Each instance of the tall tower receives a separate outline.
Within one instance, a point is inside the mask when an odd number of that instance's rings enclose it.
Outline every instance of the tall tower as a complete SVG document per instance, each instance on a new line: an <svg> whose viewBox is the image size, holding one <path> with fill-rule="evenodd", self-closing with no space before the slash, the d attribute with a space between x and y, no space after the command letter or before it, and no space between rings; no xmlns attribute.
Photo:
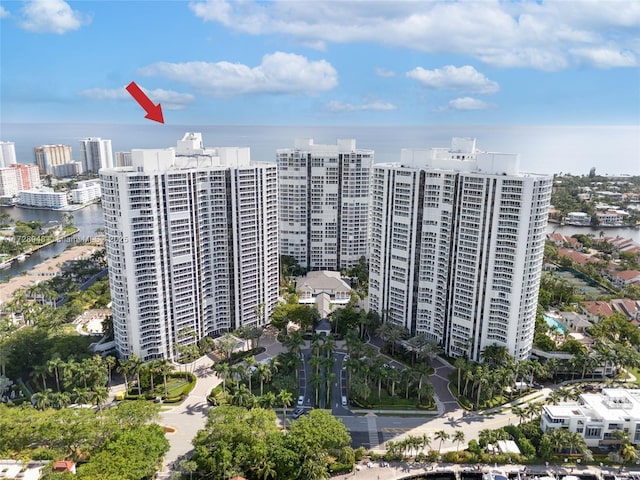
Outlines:
<svg viewBox="0 0 640 480"><path fill-rule="evenodd" d="M4 142L0 141L0 168L8 167L17 163L16 157L15 146L15 142Z"/></svg>
<svg viewBox="0 0 640 480"><path fill-rule="evenodd" d="M41 175L54 175L54 167L58 165L69 164L72 160L72 150L71 146L65 145L42 145L44 146L35 147L34 152L37 164Z"/></svg>
<svg viewBox="0 0 640 480"><path fill-rule="evenodd" d="M100 168L111 168L114 166L113 161L113 157L111 144L111 140L90 137L80 141L81 147L81 160L83 168L83 173L98 173Z"/></svg>
<svg viewBox="0 0 640 480"><path fill-rule="evenodd" d="M145 360L156 358L175 358L175 344L190 344L205 336L216 336L244 325L265 325L276 304L278 295L278 264L277 172L275 164L251 162L248 148L203 148L200 133L187 133L175 149L132 150L132 166L101 170L102 196L116 347L121 357L135 353Z"/></svg>
<svg viewBox="0 0 640 480"><path fill-rule="evenodd" d="M367 256L368 238L369 178L374 156L373 150L356 149L356 141L352 139L339 139L336 145L324 145L314 144L312 139L296 140L294 149L277 149L277 158L279 173L280 229L280 254L294 257L302 267L312 270L338 270L356 264L361 256Z"/></svg>
<svg viewBox="0 0 640 480"><path fill-rule="evenodd" d="M369 305L387 320L406 326L413 334L422 332L443 346L447 354L480 360L483 348L495 344L506 347L516 359L526 358L532 346L539 285L541 274L546 223L552 183L552 177L518 172L518 155L479 152L475 147L475 140L454 138L450 149L402 150L401 163L375 164L372 175L372 188Z"/></svg>

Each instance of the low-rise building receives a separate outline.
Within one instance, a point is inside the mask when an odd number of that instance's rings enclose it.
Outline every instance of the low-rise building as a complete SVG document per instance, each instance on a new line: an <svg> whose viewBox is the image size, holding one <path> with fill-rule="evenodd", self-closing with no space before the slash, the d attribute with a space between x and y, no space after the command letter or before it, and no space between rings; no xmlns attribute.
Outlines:
<svg viewBox="0 0 640 480"><path fill-rule="evenodd" d="M18 204L21 205L36 208L59 209L68 206L67 194L63 192L56 192L52 189L47 187L40 187L42 188L27 190L19 192L19 197Z"/></svg>
<svg viewBox="0 0 640 480"><path fill-rule="evenodd" d="M75 177L82 174L84 171L83 166L81 162L71 162L63 164L52 166L52 172L53 176L60 178L64 178Z"/></svg>
<svg viewBox="0 0 640 480"><path fill-rule="evenodd" d="M590 225L591 220L588 214L583 212L569 212L564 220L567 225L576 225L581 226L586 225Z"/></svg>
<svg viewBox="0 0 640 480"><path fill-rule="evenodd" d="M320 312L321 316L325 316L334 309L343 307L347 305L351 298L351 288L341 277L340 272L328 271L313 271L302 277L298 278L296 282L296 290L299 296L299 303L308 304L316 304ZM325 308L321 309L321 304L325 305ZM329 305L326 305L328 299ZM323 310L329 310L324 313ZM322 301L318 300L322 297Z"/></svg>
<svg viewBox="0 0 640 480"><path fill-rule="evenodd" d="M634 270L622 270L624 271L610 270L607 275L613 284L619 288L623 288L632 284L639 283L640 281L640 271Z"/></svg>
<svg viewBox="0 0 640 480"><path fill-rule="evenodd" d="M582 393L577 401L544 406L541 417L541 429L545 432L554 429L565 429L583 436L588 447L600 447L621 442L616 436L618 431L627 432L629 440L632 444L640 444L640 389L623 389L603 389L602 393Z"/></svg>
<svg viewBox="0 0 640 480"><path fill-rule="evenodd" d="M101 188L99 180L89 180L87 181L77 182L76 187L71 191L72 203L79 204L83 204L91 202L101 197Z"/></svg>

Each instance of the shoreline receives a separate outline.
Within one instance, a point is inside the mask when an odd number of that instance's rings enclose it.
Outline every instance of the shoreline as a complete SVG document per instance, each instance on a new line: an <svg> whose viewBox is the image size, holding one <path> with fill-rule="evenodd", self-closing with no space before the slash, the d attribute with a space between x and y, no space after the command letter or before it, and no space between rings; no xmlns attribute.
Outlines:
<svg viewBox="0 0 640 480"><path fill-rule="evenodd" d="M14 262L22 261L26 258L19 260L20 257L23 256L27 257L38 251L51 245L59 242L67 238L79 234L79 229L75 226L75 231L67 233L56 238L41 245L34 246L27 250L13 257L7 259L0 262L0 269L4 270L10 268Z"/></svg>
<svg viewBox="0 0 640 480"><path fill-rule="evenodd" d="M26 205L17 204L13 205L4 205L10 207L8 206L32 210L44 210L58 212L72 212L80 210L84 208L92 205L101 203L99 198L91 202L86 203L79 205L68 205L65 207L56 208L54 207L37 207Z"/></svg>

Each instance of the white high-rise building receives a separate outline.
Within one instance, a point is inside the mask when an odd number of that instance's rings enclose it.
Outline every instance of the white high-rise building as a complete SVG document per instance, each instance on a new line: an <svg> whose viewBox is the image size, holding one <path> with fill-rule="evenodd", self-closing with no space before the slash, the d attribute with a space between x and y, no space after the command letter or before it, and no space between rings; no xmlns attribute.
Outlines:
<svg viewBox="0 0 640 480"><path fill-rule="evenodd" d="M114 168L111 140L102 139L98 137L90 137L80 141L81 149L81 158L83 173L97 173L102 168Z"/></svg>
<svg viewBox="0 0 640 480"><path fill-rule="evenodd" d="M156 358L176 358L175 344L192 344L204 336L216 336L244 325L265 325L277 302L279 285L277 187L276 164L251 162L249 148L204 148L200 133L188 133L173 149L132 150L132 166L100 170L100 174L116 348L121 357L136 353L144 360Z"/></svg>
<svg viewBox="0 0 640 480"><path fill-rule="evenodd" d="M356 264L361 256L367 256L368 238L369 179L374 157L373 150L356 149L356 141L352 139L339 139L336 145L324 145L314 144L312 139L296 140L294 149L277 149L280 214L280 254L294 257L302 267L312 270L338 270Z"/></svg>
<svg viewBox="0 0 640 480"><path fill-rule="evenodd" d="M117 167L127 166L131 166L131 152L116 152L115 155L114 166Z"/></svg>
<svg viewBox="0 0 640 480"><path fill-rule="evenodd" d="M505 347L517 359L527 358L532 345L547 219L552 183L552 177L519 172L518 155L479 152L475 147L475 140L454 138L450 149L402 150L400 163L374 164L372 176L372 189L369 297L371 309L377 311L384 319L407 327L413 334L422 333L444 346L446 354L480 360L483 349L494 344Z"/></svg>
<svg viewBox="0 0 640 480"><path fill-rule="evenodd" d="M4 142L0 141L0 168L8 167L12 165L17 163L15 149L15 142Z"/></svg>

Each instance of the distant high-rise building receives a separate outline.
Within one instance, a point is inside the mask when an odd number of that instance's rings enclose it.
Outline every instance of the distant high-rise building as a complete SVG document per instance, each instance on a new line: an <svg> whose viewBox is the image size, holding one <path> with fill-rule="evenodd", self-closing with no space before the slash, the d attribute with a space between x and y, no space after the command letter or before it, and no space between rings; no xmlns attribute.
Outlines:
<svg viewBox="0 0 640 480"><path fill-rule="evenodd" d="M80 141L81 147L81 160L84 173L98 173L100 168L111 168L114 166L112 153L111 140L102 139L98 137L90 137Z"/></svg>
<svg viewBox="0 0 640 480"><path fill-rule="evenodd" d="M131 166L131 152L116 152L115 155L115 162L114 166L116 167Z"/></svg>
<svg viewBox="0 0 640 480"><path fill-rule="evenodd" d="M27 190L41 187L42 185L41 179L38 166L34 164L15 164L10 167L15 171L15 173L17 180L18 190Z"/></svg>
<svg viewBox="0 0 640 480"><path fill-rule="evenodd" d="M244 325L265 325L278 301L278 265L277 173L275 164L251 162L249 148L204 148L200 133L187 133L174 149L132 150L132 166L102 169L100 173L116 349L121 357L136 353L144 360L177 357L175 346L193 344L205 336L216 336Z"/></svg>
<svg viewBox="0 0 640 480"><path fill-rule="evenodd" d="M369 197L369 179L374 157L373 150L356 149L356 141L352 139L339 139L336 145L324 145L314 144L312 139L296 140L294 149L277 149L277 160L279 169L280 253L294 257L302 267L312 270L338 270L356 264L361 256L367 256L367 240Z"/></svg>
<svg viewBox="0 0 640 480"><path fill-rule="evenodd" d="M532 345L545 238L545 231L552 184L551 176L522 173L518 170L519 160L517 155L478 152L474 140L454 138L451 149L403 150L400 163L374 164L372 176L372 191L369 295L370 307L387 321L406 326L413 334L422 333L441 344L449 356L466 356L480 361L483 349L494 344L505 347L517 359L528 358Z"/></svg>
<svg viewBox="0 0 640 480"><path fill-rule="evenodd" d="M0 168L8 167L12 165L17 163L16 157L15 146L15 142L0 142Z"/></svg>
<svg viewBox="0 0 640 480"><path fill-rule="evenodd" d="M37 165L12 164L9 168L0 168L0 196L11 197L16 195L21 191L41 187L41 182Z"/></svg>
<svg viewBox="0 0 640 480"><path fill-rule="evenodd" d="M40 170L40 175L54 175L54 166L69 163L72 161L72 148L68 145L42 145L44 146L35 147L34 152L37 164Z"/></svg>
<svg viewBox="0 0 640 480"><path fill-rule="evenodd" d="M0 168L0 196L11 197L16 196L19 190L18 181L15 169L11 168Z"/></svg>

